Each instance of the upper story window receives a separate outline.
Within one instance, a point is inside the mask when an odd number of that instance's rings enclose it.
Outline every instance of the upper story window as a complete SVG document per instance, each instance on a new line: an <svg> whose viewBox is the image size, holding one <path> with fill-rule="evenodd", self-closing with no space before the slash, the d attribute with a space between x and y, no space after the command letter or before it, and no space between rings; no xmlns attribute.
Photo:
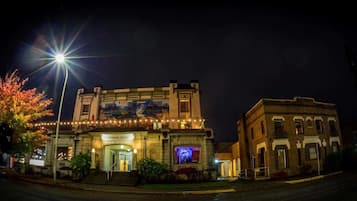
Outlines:
<svg viewBox="0 0 357 201"><path fill-rule="evenodd" d="M295 121L295 133L298 135L304 134L304 125L302 120L298 119L296 120Z"/></svg>
<svg viewBox="0 0 357 201"><path fill-rule="evenodd" d="M189 101L187 100L181 100L180 103L180 112L189 112Z"/></svg>
<svg viewBox="0 0 357 201"><path fill-rule="evenodd" d="M275 119L274 122L274 133L277 134L282 134L284 132L284 128L283 121L282 119Z"/></svg>
<svg viewBox="0 0 357 201"><path fill-rule="evenodd" d="M337 136L337 132L336 123L334 120L329 120L328 124L329 122L329 129L332 137L333 136Z"/></svg>
<svg viewBox="0 0 357 201"><path fill-rule="evenodd" d="M89 113L89 105L87 104L83 104L82 107L81 114L84 115Z"/></svg>
<svg viewBox="0 0 357 201"><path fill-rule="evenodd" d="M189 118L190 116L190 104L189 99L181 99L179 102L179 117L182 118Z"/></svg>
<svg viewBox="0 0 357 201"><path fill-rule="evenodd" d="M318 134L322 134L323 132L323 125L322 120L318 119L316 121L315 119L316 130Z"/></svg>
<svg viewBox="0 0 357 201"><path fill-rule="evenodd" d="M262 121L260 122L261 132L263 136L265 133L264 121Z"/></svg>

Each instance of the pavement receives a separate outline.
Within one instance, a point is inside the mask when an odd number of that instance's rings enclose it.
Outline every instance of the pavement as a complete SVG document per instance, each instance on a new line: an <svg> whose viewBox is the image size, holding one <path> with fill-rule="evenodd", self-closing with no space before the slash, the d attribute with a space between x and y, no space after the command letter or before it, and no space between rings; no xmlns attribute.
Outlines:
<svg viewBox="0 0 357 201"><path fill-rule="evenodd" d="M197 194L195 195L210 194L228 193L237 192L242 192L253 191L259 189L272 189L278 187L306 182L321 179L338 174L342 174L342 171L333 173L331 174L292 180L282 181L236 181L230 182L230 188L218 189L187 190L178 190L174 191L160 190L151 190L145 189L139 186L136 187L128 186L100 185L80 183L69 180L59 179L58 178L56 183L53 182L53 178L46 177L40 176L25 176L16 174L14 171L8 171L2 170L1 174L13 179L20 180L26 182L52 186L57 187L89 191L106 192L112 193L133 194L161 194L182 195Z"/></svg>

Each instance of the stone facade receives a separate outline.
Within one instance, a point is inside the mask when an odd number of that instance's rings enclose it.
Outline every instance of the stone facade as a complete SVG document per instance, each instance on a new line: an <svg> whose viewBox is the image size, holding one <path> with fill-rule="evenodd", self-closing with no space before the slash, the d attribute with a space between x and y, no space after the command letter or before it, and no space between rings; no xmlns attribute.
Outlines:
<svg viewBox="0 0 357 201"><path fill-rule="evenodd" d="M239 150L242 169L251 169L269 171L270 174L274 174L284 172L288 175L295 175L301 173L309 168L313 171L323 170L325 157L330 153L339 151L342 147L341 131L335 104L318 102L312 98L296 97L293 99L262 99L257 103L246 113L241 116L237 123Z"/></svg>
<svg viewBox="0 0 357 201"><path fill-rule="evenodd" d="M213 169L214 159L214 135L213 130L205 127L201 114L199 84L196 80L188 84L180 84L175 81L171 81L168 87L157 87L118 89L107 90L97 87L90 91L83 89L78 89L72 122L62 122L57 146L67 148L56 152L65 156L63 160L58 160L58 168L68 166L68 159L80 153L90 153L92 157L92 167L105 171L112 169L116 171L128 171L135 170L137 161L146 158L151 158L161 163L165 163L174 171L184 167L193 167L199 170ZM54 132L51 139L46 145L46 165L51 166L54 156L53 146ZM49 129L54 128L54 124L49 124Z"/></svg>

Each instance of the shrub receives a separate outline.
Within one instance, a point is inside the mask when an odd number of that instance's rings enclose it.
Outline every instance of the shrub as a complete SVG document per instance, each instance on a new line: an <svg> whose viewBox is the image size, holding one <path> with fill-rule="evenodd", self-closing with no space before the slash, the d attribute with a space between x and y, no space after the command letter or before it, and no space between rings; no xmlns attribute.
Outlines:
<svg viewBox="0 0 357 201"><path fill-rule="evenodd" d="M192 174L197 172L196 168L188 167L184 167L186 168L181 168L176 171L175 173L178 174Z"/></svg>
<svg viewBox="0 0 357 201"><path fill-rule="evenodd" d="M139 173L147 182L152 183L158 182L160 179L160 175L166 172L167 172L168 168L166 164L163 164L156 161L152 159L148 158L147 158L139 161L138 160L137 167Z"/></svg>
<svg viewBox="0 0 357 201"><path fill-rule="evenodd" d="M73 176L77 179L81 179L87 175L89 174L90 165L91 161L91 158L89 154L85 154L79 153L80 154L76 156L71 159L70 164L71 167L73 172Z"/></svg>

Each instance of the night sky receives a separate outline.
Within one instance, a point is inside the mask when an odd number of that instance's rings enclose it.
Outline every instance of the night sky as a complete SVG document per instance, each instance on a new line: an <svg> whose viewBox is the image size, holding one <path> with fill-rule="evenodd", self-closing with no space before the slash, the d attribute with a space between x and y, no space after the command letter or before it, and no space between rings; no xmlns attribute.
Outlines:
<svg viewBox="0 0 357 201"><path fill-rule="evenodd" d="M351 67L346 57L345 44L350 48L353 56L357 57L357 20L353 4L338 5L323 3L314 5L301 3L296 5L276 4L233 4L229 3L213 4L143 4L138 2L130 4L106 4L100 5L98 0L97 4L91 3L76 4L63 2L42 4L28 4L2 6L1 19L1 55L1 77L10 70L19 69L21 76L26 76L30 79L28 87L35 87L48 93L55 101L54 108L56 112L63 79L63 72L56 79L56 71L47 68L37 71L43 63L35 59L40 56L33 51L33 47L42 48L44 40L50 41L51 29L57 39L65 32L65 38L71 38L77 31L82 30L72 47L81 47L75 54L92 57L78 60L79 66L73 66L76 76L70 74L65 100L63 119L71 120L76 90L80 87L91 88L99 85L105 88L120 88L168 85L170 80L185 82L192 80L199 80L202 92L201 96L202 112L208 126L214 129L217 141L236 140L236 122L240 113L248 111L260 98L291 98L295 96L309 96L318 100L336 103L342 121L357 118L357 89Z"/></svg>

